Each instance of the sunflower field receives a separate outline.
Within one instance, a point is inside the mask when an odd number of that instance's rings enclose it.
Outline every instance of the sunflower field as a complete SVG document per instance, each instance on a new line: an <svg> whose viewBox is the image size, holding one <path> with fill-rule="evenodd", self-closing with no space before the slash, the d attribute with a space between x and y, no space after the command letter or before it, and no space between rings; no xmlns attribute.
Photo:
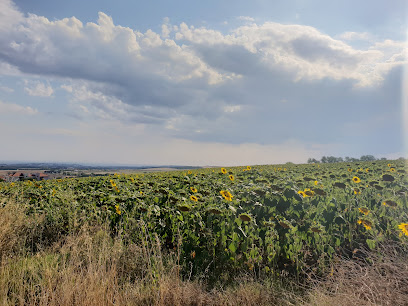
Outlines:
<svg viewBox="0 0 408 306"><path fill-rule="evenodd" d="M84 224L107 225L112 234L126 235L132 242L159 241L162 251L178 254L182 275L209 275L212 279L238 273L243 270L258 274L300 275L308 271L324 272L329 269L331 261L338 256L352 256L361 246L375 251L378 244L384 241L394 241L403 247L408 246L408 179L405 161L397 160L353 163L250 166L226 168L210 168L193 170L131 175L117 174L110 176L41 181L28 181L12 183L0 183L0 204L4 206L11 200L25 206L26 215L37 214L46 217L46 225L54 235L64 235L74 231Z"/></svg>

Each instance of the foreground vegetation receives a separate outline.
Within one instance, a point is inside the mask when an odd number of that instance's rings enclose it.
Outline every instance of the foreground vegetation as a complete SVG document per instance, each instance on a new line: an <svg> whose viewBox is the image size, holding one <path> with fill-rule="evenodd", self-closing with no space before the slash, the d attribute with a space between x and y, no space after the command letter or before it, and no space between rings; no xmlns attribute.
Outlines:
<svg viewBox="0 0 408 306"><path fill-rule="evenodd" d="M95 304L117 303L122 304L294 304L307 303L318 304L335 303L338 297L343 303L378 304L392 301L394 305L408 303L408 272L406 251L408 242L408 183L403 160L323 165L287 165L205 169L144 175L115 175L108 177L0 184L1 219L0 238L1 269L0 274L2 304L70 304L74 303ZM368 289L358 291L359 285ZM334 287L333 278L338 282Z"/></svg>

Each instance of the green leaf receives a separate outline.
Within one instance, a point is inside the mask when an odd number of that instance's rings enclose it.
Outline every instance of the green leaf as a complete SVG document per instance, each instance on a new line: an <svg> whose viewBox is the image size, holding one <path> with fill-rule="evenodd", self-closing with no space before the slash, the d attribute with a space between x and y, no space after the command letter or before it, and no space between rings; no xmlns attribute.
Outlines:
<svg viewBox="0 0 408 306"><path fill-rule="evenodd" d="M376 242L374 240L370 239L366 239L366 242L368 246L370 249L374 249L376 245Z"/></svg>
<svg viewBox="0 0 408 306"><path fill-rule="evenodd" d="M237 248L236 247L235 243L233 242L231 242L228 248L230 249L232 253L235 253Z"/></svg>

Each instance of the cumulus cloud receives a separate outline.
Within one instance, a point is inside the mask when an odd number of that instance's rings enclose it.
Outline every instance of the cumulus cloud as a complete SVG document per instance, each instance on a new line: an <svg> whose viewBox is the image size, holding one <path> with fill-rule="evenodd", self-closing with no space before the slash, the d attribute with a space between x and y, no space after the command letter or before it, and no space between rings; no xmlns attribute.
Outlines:
<svg viewBox="0 0 408 306"><path fill-rule="evenodd" d="M176 38L190 41L196 50L205 56L209 52L220 58L237 58L234 53L240 50L239 57L241 62L251 61L251 68L256 64L266 67L271 73L276 70L291 74L296 82L302 79L309 80L321 80L327 78L335 80L352 80L356 86L364 87L378 85L384 80L384 74L394 66L388 63L392 56L403 53L407 46L400 45L400 42L395 42L391 54L385 53L375 45L365 50L355 49L343 41L335 39L310 26L296 25L287 25L271 22L267 22L261 25L253 24L240 27L234 30L231 35L223 35L219 32L203 28L197 29L184 25L180 26L180 33ZM235 72L232 68L239 69L238 60L229 71ZM400 58L397 64L402 65L406 62ZM220 67L213 63L213 68L226 68ZM386 65L389 69L384 69Z"/></svg>
<svg viewBox="0 0 408 306"><path fill-rule="evenodd" d="M70 97L70 109L80 118L93 118L103 120L133 122L149 125L151 130L175 137L209 142L216 141L227 143L282 142L295 135L309 141L317 139L329 130L337 134L344 118L358 120L347 113L347 108L359 109L358 105L352 104L357 94L359 101L370 101L382 105L380 91L385 88L390 92L398 91L396 83L389 83L387 78L394 76L394 72L407 63L405 42L388 40L370 42L366 48L355 48L349 42L356 39L364 39L369 34L349 32L333 38L311 26L270 22L256 24L252 18L241 16L239 20L250 21L226 34L208 27L196 27L183 23L174 26L166 18L158 34L152 30L143 32L116 24L110 16L100 12L96 22L84 23L74 17L51 21L44 17L31 14L23 16L9 0L2 0L0 9L15 17L6 22L0 18L5 27L0 27L0 72L16 70L27 74L62 80L62 88ZM317 115L315 110L330 112L333 108L339 118L319 118L303 124L308 128L299 129L299 122ZM41 92L52 96L52 88L40 83L26 89L27 93ZM276 126L285 128L277 131Z"/></svg>
<svg viewBox="0 0 408 306"><path fill-rule="evenodd" d="M4 102L0 101L0 115L14 114L29 115L34 115L38 113L38 111L37 110L27 106L27 107L22 106L17 104L9 103Z"/></svg>
<svg viewBox="0 0 408 306"><path fill-rule="evenodd" d="M51 97L54 92L53 88L48 84L46 85L43 83L38 81L33 83L31 82L26 81L26 85L29 85L24 88L24 90L28 95L32 96L47 97Z"/></svg>

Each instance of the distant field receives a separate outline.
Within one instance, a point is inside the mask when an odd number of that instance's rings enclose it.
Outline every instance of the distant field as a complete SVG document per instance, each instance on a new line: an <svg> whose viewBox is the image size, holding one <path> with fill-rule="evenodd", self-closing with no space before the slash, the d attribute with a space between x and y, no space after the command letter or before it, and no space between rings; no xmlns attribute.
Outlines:
<svg viewBox="0 0 408 306"><path fill-rule="evenodd" d="M169 168L145 168L141 169L122 169L114 170L116 169L105 171L107 170L81 170L82 173L89 174L93 173L96 174L107 174L114 175L115 173L126 174L142 173L153 172L165 172L176 171L180 171L179 169Z"/></svg>

